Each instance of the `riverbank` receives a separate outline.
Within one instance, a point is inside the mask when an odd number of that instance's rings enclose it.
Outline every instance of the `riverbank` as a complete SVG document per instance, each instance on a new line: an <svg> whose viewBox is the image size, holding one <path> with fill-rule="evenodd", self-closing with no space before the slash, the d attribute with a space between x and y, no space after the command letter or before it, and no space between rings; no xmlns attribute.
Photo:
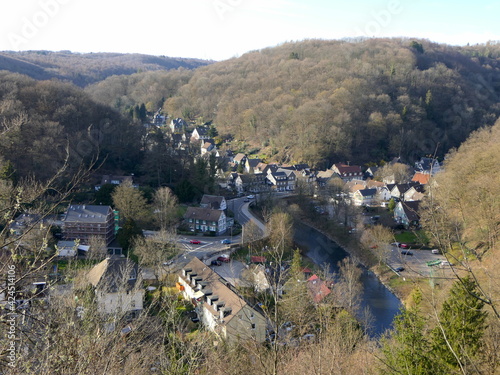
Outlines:
<svg viewBox="0 0 500 375"><path fill-rule="evenodd" d="M292 215L295 221L303 224L317 231L336 244L351 257L355 258L360 265L368 272L373 273L377 279L401 301L404 301L411 292L413 286L408 283L384 265L379 265L378 260L374 254L363 249L359 240L361 233L353 232L329 219L325 216L309 210L308 200L300 199L296 196L289 196L279 199L283 202L286 202L287 211ZM262 220L261 215L257 208L251 207L249 211L250 214ZM317 265L321 267L312 259L303 253L306 258ZM304 246L299 246L302 250Z"/></svg>
<svg viewBox="0 0 500 375"><path fill-rule="evenodd" d="M350 242L347 246L340 243L339 239L326 231L315 226L314 223L308 222L301 220L301 224L305 225L317 231L329 239L334 242L348 254L352 257L355 257L360 265L368 272L372 272L386 288L392 292L400 301L403 301L407 296L409 292L404 288L399 289L397 288L393 288L390 283L391 277L396 275L386 266L375 264L370 267L366 263L362 261L363 257L359 257L359 253ZM313 262L315 261L306 255L305 256ZM369 262L373 262L370 258Z"/></svg>

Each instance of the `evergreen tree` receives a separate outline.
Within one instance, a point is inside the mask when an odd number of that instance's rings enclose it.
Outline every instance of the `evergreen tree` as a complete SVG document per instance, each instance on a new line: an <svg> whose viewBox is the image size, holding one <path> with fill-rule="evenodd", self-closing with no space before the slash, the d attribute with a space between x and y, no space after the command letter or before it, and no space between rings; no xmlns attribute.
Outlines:
<svg viewBox="0 0 500 375"><path fill-rule="evenodd" d="M391 334L391 339L387 338L382 339L382 350L384 357L383 361L385 365L381 372L383 374L435 374L429 352L431 346L425 331L425 319L420 312L420 307L421 295L418 291L413 294L414 306L407 309L402 309L401 313L395 317L394 324L394 330Z"/></svg>
<svg viewBox="0 0 500 375"><path fill-rule="evenodd" d="M218 132L214 125L211 125L208 131L208 134L210 138L214 138L218 136Z"/></svg>
<svg viewBox="0 0 500 375"><path fill-rule="evenodd" d="M482 345L482 339L486 326L485 322L487 314L483 309L485 303L478 297L479 293L475 281L468 276L456 282L452 288L448 300L444 302L442 309L439 315L439 325L432 331L433 347L433 352L438 360L443 362L447 367L446 373L457 371L465 373L469 373L471 367L478 355Z"/></svg>

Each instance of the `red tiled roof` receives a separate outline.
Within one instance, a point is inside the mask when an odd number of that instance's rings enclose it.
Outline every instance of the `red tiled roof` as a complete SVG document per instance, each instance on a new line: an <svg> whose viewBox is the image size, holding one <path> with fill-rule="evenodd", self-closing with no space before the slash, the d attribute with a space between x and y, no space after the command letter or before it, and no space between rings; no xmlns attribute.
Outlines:
<svg viewBox="0 0 500 375"><path fill-rule="evenodd" d="M251 263L264 263L266 262L266 258L263 256L251 256L250 261L251 259Z"/></svg>
<svg viewBox="0 0 500 375"><path fill-rule="evenodd" d="M418 182L421 184L426 184L428 183L430 178L430 174L426 173L416 172L411 181Z"/></svg>
<svg viewBox="0 0 500 375"><path fill-rule="evenodd" d="M312 275L307 281L307 285L310 292L312 296L314 302L317 303L321 302L327 295L331 293L331 291L326 285L324 281L320 279L317 275Z"/></svg>

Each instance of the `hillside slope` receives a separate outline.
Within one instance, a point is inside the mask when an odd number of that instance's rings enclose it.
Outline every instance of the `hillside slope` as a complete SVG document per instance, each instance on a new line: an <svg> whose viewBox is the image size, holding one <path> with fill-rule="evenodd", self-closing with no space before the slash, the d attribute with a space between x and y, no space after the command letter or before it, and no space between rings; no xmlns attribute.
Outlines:
<svg viewBox="0 0 500 375"><path fill-rule="evenodd" d="M67 51L54 52L46 51L32 51L20 52L2 51L0 55L0 70L7 70L11 72L24 74L36 79L47 79L56 78L70 81L79 86L83 87L102 80L113 75L132 74L140 71L169 70L181 68L192 69L212 63L206 60L185 58L177 58L139 54L103 53L74 53Z"/></svg>
<svg viewBox="0 0 500 375"><path fill-rule="evenodd" d="M231 134L246 143L246 148L270 159L285 161L305 161L324 168L334 161L348 161L360 163L400 156L408 162L425 154L444 156L449 149L460 145L473 130L485 125L491 125L500 114L499 98L500 90L500 49L498 45L467 47L462 48L405 39L371 39L351 42L314 40L291 43L248 53L240 57L197 69L188 83L180 88L177 95L167 100L165 110L175 116L190 114L205 121L214 120L221 134Z"/></svg>

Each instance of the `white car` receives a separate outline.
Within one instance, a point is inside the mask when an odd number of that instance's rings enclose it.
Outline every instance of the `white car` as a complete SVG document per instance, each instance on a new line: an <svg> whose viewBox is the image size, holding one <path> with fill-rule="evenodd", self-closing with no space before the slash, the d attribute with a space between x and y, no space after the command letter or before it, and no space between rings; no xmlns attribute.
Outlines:
<svg viewBox="0 0 500 375"><path fill-rule="evenodd" d="M253 199L256 197L253 195L248 195L247 198L249 199Z"/></svg>

